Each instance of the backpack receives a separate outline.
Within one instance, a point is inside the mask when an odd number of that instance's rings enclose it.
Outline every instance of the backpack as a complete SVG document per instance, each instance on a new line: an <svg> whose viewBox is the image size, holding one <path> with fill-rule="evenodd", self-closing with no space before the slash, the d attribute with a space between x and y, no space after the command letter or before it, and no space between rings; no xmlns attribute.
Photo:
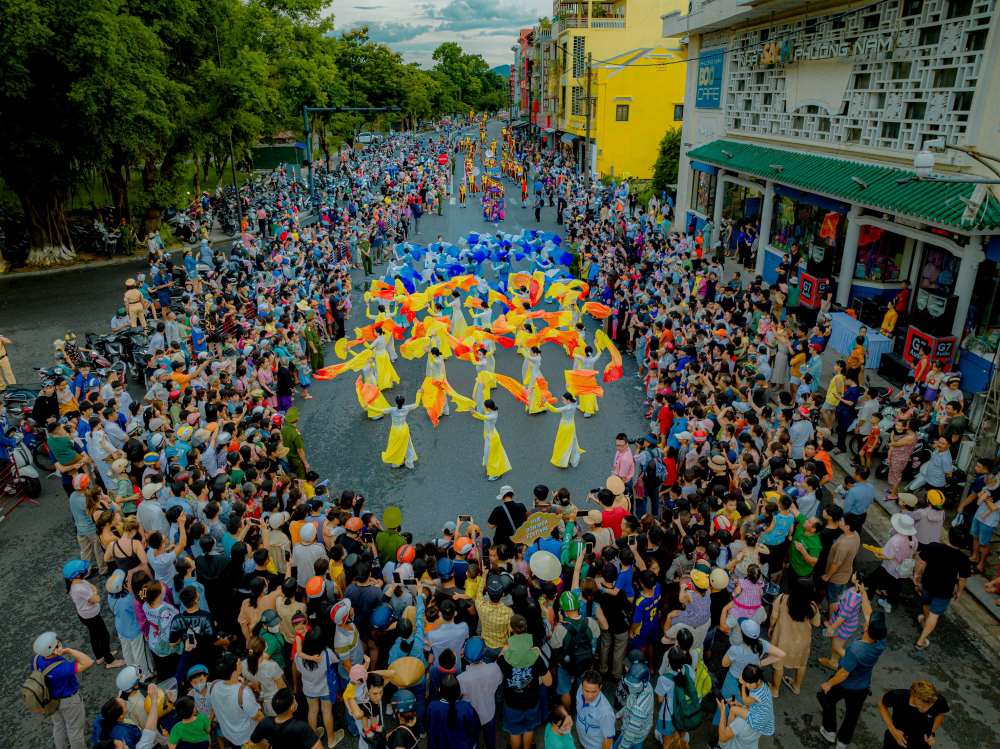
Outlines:
<svg viewBox="0 0 1000 749"><path fill-rule="evenodd" d="M581 616L576 620L565 619L562 623L567 633L561 648L562 652L561 665L563 669L573 676L579 676L592 667L594 657L592 640L587 617Z"/></svg>
<svg viewBox="0 0 1000 749"><path fill-rule="evenodd" d="M652 476L655 476L655 480L657 484L661 484L665 482L667 475L666 466L658 448L650 451L651 460L646 469L647 474L652 467Z"/></svg>
<svg viewBox="0 0 1000 749"><path fill-rule="evenodd" d="M714 686L712 678L705 663L701 649L695 649L691 655L697 654L698 662L695 672L695 680L694 678L695 688L699 699L703 699L710 693Z"/></svg>
<svg viewBox="0 0 1000 749"><path fill-rule="evenodd" d="M60 700L52 697L47 679L48 675L60 664L59 659L50 664L43 670L38 669L38 659L33 660L33 667L32 671L22 684L21 689L22 700L27 708L36 714L51 715L59 709Z"/></svg>
<svg viewBox="0 0 1000 749"><path fill-rule="evenodd" d="M675 684L673 697L671 720L675 730L685 732L691 731L700 726L703 720L702 701L698 694L696 683L697 675L695 680L685 677L683 686Z"/></svg>

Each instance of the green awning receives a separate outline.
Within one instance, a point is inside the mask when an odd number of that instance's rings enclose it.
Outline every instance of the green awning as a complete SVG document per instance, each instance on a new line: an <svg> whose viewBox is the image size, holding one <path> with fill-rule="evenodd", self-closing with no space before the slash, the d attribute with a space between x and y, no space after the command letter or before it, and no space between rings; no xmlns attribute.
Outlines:
<svg viewBox="0 0 1000 749"><path fill-rule="evenodd" d="M919 181L897 184L898 179L913 176L913 171L804 152L766 147L740 141L717 140L688 151L689 158L708 163L736 172L753 175L869 208L898 214L963 231L987 231L1000 228L1000 202L990 193L973 219L962 218L967 206L961 198L970 198L976 186L970 183Z"/></svg>

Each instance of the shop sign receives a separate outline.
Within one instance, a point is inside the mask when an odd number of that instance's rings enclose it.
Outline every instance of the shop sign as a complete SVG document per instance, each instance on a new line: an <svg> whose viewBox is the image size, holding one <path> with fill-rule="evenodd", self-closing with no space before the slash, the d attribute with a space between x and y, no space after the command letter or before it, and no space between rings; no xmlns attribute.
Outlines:
<svg viewBox="0 0 1000 749"><path fill-rule="evenodd" d="M697 108L712 109L719 109L721 105L724 62L725 51L721 48L700 53L698 61L696 97L695 104Z"/></svg>
<svg viewBox="0 0 1000 749"><path fill-rule="evenodd" d="M915 366L922 358L927 351L931 352L932 359L940 363L947 370L953 359L957 343L955 336L938 337L932 336L923 332L911 325L906 338L903 357L911 366Z"/></svg>
<svg viewBox="0 0 1000 749"><path fill-rule="evenodd" d="M789 65L799 61L856 58L874 59L887 56L892 53L895 47L895 36L891 34L873 34L860 37L852 42L827 40L804 43L800 43L793 39L764 43L760 48L737 54L738 61L744 67Z"/></svg>

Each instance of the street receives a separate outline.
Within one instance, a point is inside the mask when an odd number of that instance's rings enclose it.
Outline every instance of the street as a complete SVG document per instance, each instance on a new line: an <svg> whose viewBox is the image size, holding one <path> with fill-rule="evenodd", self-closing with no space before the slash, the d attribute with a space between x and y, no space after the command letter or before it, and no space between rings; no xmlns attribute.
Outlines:
<svg viewBox="0 0 1000 749"><path fill-rule="evenodd" d="M557 470L548 460L558 421L553 415L528 416L508 394L499 393L500 415L498 426L514 470L498 482L488 483L482 475L482 425L467 414L452 413L435 430L421 411L409 419L418 459L415 470L391 470L379 460L389 428L388 420L370 421L359 411L351 375L314 385L315 400L299 404L307 452L317 472L330 479L332 494L351 488L367 497L366 507L379 514L388 504L401 506L406 529L423 539L439 533L441 525L461 513L483 521L495 505L500 484L512 484L521 500L528 502L534 484L569 488L576 504L585 510L587 489L601 485L610 471L615 433L624 432L634 437L647 431L634 362L626 355L623 379L606 387L597 417L576 420L580 444L587 451L577 469ZM0 629L0 681L5 684L0 711L5 726L0 746L39 747L49 745L47 722L26 712L17 688L26 674L32 638L45 629L55 628L67 645L86 649L85 629L79 624L58 572L63 561L78 555L71 519L62 490L49 478L39 507L22 506L0 528L0 584L7 607ZM887 689L908 687L914 678L931 678L952 707L938 736L936 749L996 746L995 708L997 656L983 647L951 613L944 617L927 652L917 652L916 600L911 590L889 617L889 647L876 672L872 697L865 709L854 742L857 747L880 747L883 725L873 702ZM15 341L9 348L17 377L30 382L33 369L50 361L53 341L67 330L103 332L120 301L124 278L138 271L136 264L61 273L27 279L0 278L0 332ZM777 733L761 745L793 749L827 746L818 736L819 714L815 696L819 683L830 675L814 659L827 654L829 643L817 630L813 639L812 662L800 697L785 690L775 702ZM449 242L468 232L487 229L475 199L465 209L447 205L444 216L426 215L416 240L427 244L440 235ZM112 674L97 666L82 678L88 716L92 718L113 691ZM403 382L391 394L404 393L411 402L424 373L424 360L407 361L401 358L395 363ZM554 346L545 350L543 371L558 396L569 360ZM449 382L462 394L471 395L475 369L464 361L448 361ZM512 233L535 226L532 213L508 199L508 217L499 230ZM497 371L517 375L521 358L503 349L497 351ZM556 230L554 209L545 207L541 229ZM359 293L350 326L366 323ZM708 731L700 729L694 745L704 746ZM337 357L328 349L327 365Z"/></svg>

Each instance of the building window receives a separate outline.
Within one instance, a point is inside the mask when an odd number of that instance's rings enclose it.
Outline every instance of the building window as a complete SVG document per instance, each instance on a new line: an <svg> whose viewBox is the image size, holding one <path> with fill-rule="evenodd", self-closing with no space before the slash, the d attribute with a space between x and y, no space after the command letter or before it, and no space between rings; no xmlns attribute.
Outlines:
<svg viewBox="0 0 1000 749"><path fill-rule="evenodd" d="M926 108L926 102L908 102L906 106L905 118L909 120L922 120L925 118Z"/></svg>
<svg viewBox="0 0 1000 749"><path fill-rule="evenodd" d="M615 119L619 122L627 122L629 119L629 105L625 104L617 104L616 107L616 115Z"/></svg>
<svg viewBox="0 0 1000 749"><path fill-rule="evenodd" d="M561 97L560 112L565 114L566 106L566 87L564 84L561 88Z"/></svg>
<svg viewBox="0 0 1000 749"><path fill-rule="evenodd" d="M682 121L684 114L684 104L674 104L674 110L673 117L674 121Z"/></svg>
<svg viewBox="0 0 1000 749"><path fill-rule="evenodd" d="M911 68L911 62L906 61L904 62L893 62L891 69L891 78L895 80L906 79L910 76Z"/></svg>
<svg viewBox="0 0 1000 749"><path fill-rule="evenodd" d="M883 122L881 128L881 138L886 139L896 139L899 137L900 129L900 124L897 122Z"/></svg>
<svg viewBox="0 0 1000 749"><path fill-rule="evenodd" d="M973 31L968 34L966 46L966 52L979 51L984 49L988 33L988 29L984 28Z"/></svg>
<svg viewBox="0 0 1000 749"><path fill-rule="evenodd" d="M948 3L946 18L951 19L970 15L972 10L972 0L949 0Z"/></svg>
<svg viewBox="0 0 1000 749"><path fill-rule="evenodd" d="M585 64L585 37L581 36L574 36L573 41L573 59L572 76L577 79L584 74Z"/></svg>
<svg viewBox="0 0 1000 749"><path fill-rule="evenodd" d="M921 46L937 45L940 39L941 27L939 26L923 27L919 32L918 45Z"/></svg>
<svg viewBox="0 0 1000 749"><path fill-rule="evenodd" d="M961 112L967 112L971 110L973 95L973 91L963 91L955 93L954 97L953 110Z"/></svg>
<svg viewBox="0 0 1000 749"><path fill-rule="evenodd" d="M584 90L582 86L573 86L571 90L571 113L576 116L584 114L583 110Z"/></svg>
<svg viewBox="0 0 1000 749"><path fill-rule="evenodd" d="M933 81L933 88L951 88L956 84L958 68L944 68L935 71Z"/></svg>
<svg viewBox="0 0 1000 749"><path fill-rule="evenodd" d="M922 11L923 0L904 0L902 8L902 16L907 17L917 15Z"/></svg>

